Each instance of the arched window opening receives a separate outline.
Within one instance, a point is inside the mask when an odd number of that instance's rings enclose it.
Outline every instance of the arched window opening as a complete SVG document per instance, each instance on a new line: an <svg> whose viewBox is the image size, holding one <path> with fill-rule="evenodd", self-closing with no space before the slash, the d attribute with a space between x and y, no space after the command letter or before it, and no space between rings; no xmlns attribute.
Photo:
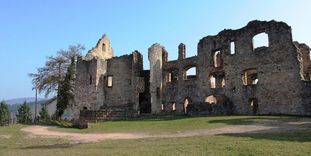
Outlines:
<svg viewBox="0 0 311 156"><path fill-rule="evenodd" d="M210 75L210 82L211 88L221 88L225 87L225 73L223 72L215 72L211 74Z"/></svg>
<svg viewBox="0 0 311 156"><path fill-rule="evenodd" d="M167 82L174 82L178 80L178 70L174 70L170 72L167 74Z"/></svg>
<svg viewBox="0 0 311 156"><path fill-rule="evenodd" d="M104 42L102 45L102 51L105 52L106 50L106 44Z"/></svg>
<svg viewBox="0 0 311 156"><path fill-rule="evenodd" d="M253 37L253 49L255 49L261 47L269 47L269 41L268 34L263 32L263 33L258 34Z"/></svg>
<svg viewBox="0 0 311 156"><path fill-rule="evenodd" d="M209 95L211 96L206 97L205 102L209 103L210 104L216 104L217 102L217 100L215 96L213 95Z"/></svg>
<svg viewBox="0 0 311 156"><path fill-rule="evenodd" d="M83 107L83 110L87 110L88 108L87 107Z"/></svg>
<svg viewBox="0 0 311 156"><path fill-rule="evenodd" d="M224 88L225 86L225 78L223 78L221 83L221 87Z"/></svg>
<svg viewBox="0 0 311 156"><path fill-rule="evenodd" d="M164 111L164 104L161 104L161 111Z"/></svg>
<svg viewBox="0 0 311 156"><path fill-rule="evenodd" d="M231 55L235 54L235 42L230 42L230 53Z"/></svg>
<svg viewBox="0 0 311 156"><path fill-rule="evenodd" d="M243 86L244 85L256 85L258 82L258 77L257 70L255 69L248 69L247 71L246 69L242 75Z"/></svg>
<svg viewBox="0 0 311 156"><path fill-rule="evenodd" d="M222 65L221 52L219 49L217 52L216 50L213 54L213 63L214 67L221 67Z"/></svg>
<svg viewBox="0 0 311 156"><path fill-rule="evenodd" d="M258 110L258 100L256 98L252 98L249 100L249 104L251 108L253 115L256 115Z"/></svg>
<svg viewBox="0 0 311 156"><path fill-rule="evenodd" d="M188 112L187 108L191 101L190 98L185 98L184 103L184 113L187 113Z"/></svg>
<svg viewBox="0 0 311 156"><path fill-rule="evenodd" d="M176 103L172 103L172 111L176 111Z"/></svg>
<svg viewBox="0 0 311 156"><path fill-rule="evenodd" d="M186 80L195 79L197 75L196 74L196 67L192 67L188 69L185 73L184 80Z"/></svg>

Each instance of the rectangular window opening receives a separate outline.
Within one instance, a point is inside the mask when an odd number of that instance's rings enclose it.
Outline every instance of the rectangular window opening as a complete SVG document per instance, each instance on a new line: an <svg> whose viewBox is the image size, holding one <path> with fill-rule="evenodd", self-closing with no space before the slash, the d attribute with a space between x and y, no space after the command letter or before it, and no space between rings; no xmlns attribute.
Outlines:
<svg viewBox="0 0 311 156"><path fill-rule="evenodd" d="M211 88L216 88L216 80L214 76L211 76L210 78Z"/></svg>
<svg viewBox="0 0 311 156"><path fill-rule="evenodd" d="M245 70L243 75L242 73L242 77L243 85L256 85L258 83L258 79L257 70L255 69L248 69L250 70Z"/></svg>
<svg viewBox="0 0 311 156"><path fill-rule="evenodd" d="M107 87L112 87L113 85L113 76L108 76L107 79Z"/></svg>
<svg viewBox="0 0 311 156"><path fill-rule="evenodd" d="M267 33L263 32L264 33L260 33L258 34L253 37L253 50L257 49L255 48L265 47L269 47L269 37Z"/></svg>
<svg viewBox="0 0 311 156"><path fill-rule="evenodd" d="M92 75L89 75L89 84L92 85L93 81L92 83L93 80Z"/></svg>
<svg viewBox="0 0 311 156"><path fill-rule="evenodd" d="M235 42L231 42L230 45L230 53L231 55L235 54Z"/></svg>
<svg viewBox="0 0 311 156"><path fill-rule="evenodd" d="M172 82L172 73L169 73L168 76L168 82Z"/></svg>

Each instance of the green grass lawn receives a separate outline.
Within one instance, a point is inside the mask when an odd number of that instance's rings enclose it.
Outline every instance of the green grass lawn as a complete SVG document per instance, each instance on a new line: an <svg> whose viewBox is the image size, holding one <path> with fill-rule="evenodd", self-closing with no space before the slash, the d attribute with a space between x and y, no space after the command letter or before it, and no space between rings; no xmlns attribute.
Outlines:
<svg viewBox="0 0 311 156"><path fill-rule="evenodd" d="M108 140L97 143L91 143L81 144L66 140L60 139L49 139L30 136L20 131L20 129L27 126L18 125L7 127L0 127L0 155L51 155L55 156L70 155L114 155L140 155L144 156L149 155L176 155L180 156L215 155L287 155L311 155L311 129L301 132L269 133L245 134L231 134L211 136L188 137L182 138L156 138L129 140ZM208 117L186 118L182 117L172 118L168 118L164 117L156 119L147 119L123 121L103 122L91 124L91 129L79 130L66 128L56 129L60 131L68 131L84 133L99 132L148 132L150 131L154 133L165 131L188 130L200 128L212 128L230 125L250 124L256 120L295 121L311 121L311 118L283 117L270 117L262 116L256 117L234 116L232 117ZM11 136L11 138L6 138L2 136Z"/></svg>
<svg viewBox="0 0 311 156"><path fill-rule="evenodd" d="M151 118L143 118L131 119L119 121L109 121L93 123L89 123L90 127L87 129L77 129L62 127L54 128L50 128L50 130L59 131L78 133L99 133L122 132L134 132L153 133L170 132L183 131L197 129L217 128L229 125L242 124L248 124L254 121L259 120L271 120L275 119L282 120L296 120L296 117L276 116L233 116L211 117L193 117L181 116L173 117L167 116L169 117L161 116L163 117Z"/></svg>

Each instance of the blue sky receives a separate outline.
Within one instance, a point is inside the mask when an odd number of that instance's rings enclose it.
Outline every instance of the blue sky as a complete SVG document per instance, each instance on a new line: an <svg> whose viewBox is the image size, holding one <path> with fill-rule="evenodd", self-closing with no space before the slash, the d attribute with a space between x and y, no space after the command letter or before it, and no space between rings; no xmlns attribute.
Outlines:
<svg viewBox="0 0 311 156"><path fill-rule="evenodd" d="M127 0L92 0L88 1L76 0L30 0L26 1L18 0L0 0L0 52L1 56L0 67L0 100L21 97L28 97L33 96L31 81L27 74L36 71L37 67L43 66L47 56L54 55L56 51L69 45L79 43L84 45L87 49L84 54L97 43L102 34L106 33L110 39L116 55L123 55L138 49L144 56L144 66L148 69L147 54L148 47L157 42L165 46L169 53L169 60L177 59L177 47L180 42L187 44L187 56L192 56L196 54L196 45L201 38L208 35L214 35L224 29L237 29L243 27L250 21L255 19L284 21L292 27L293 39L311 45L311 0L231 0L219 0L215 1L207 0Z"/></svg>

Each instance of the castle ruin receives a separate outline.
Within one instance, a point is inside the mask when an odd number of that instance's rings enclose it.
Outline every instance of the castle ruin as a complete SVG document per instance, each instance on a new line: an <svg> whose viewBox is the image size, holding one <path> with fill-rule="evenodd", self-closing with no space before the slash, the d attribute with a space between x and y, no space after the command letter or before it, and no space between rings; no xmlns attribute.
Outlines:
<svg viewBox="0 0 311 156"><path fill-rule="evenodd" d="M137 51L118 57L113 57L113 50L108 39L105 35L99 40L96 46L83 58L78 58L77 67L74 109L74 118L77 120L82 118L86 120L107 120L138 116L142 114L160 114L164 113L177 114L208 115L229 115L233 114L244 115L274 115L278 114L295 115L311 115L311 72L310 49L307 45L292 41L291 27L282 22L270 21L251 21L243 28L236 30L224 30L214 36L207 36L200 40L197 47L197 56L186 57L186 45L181 43L178 47L178 60L168 61L168 52L159 44L153 44L148 50L148 59L150 63L150 70L143 70L143 56ZM262 46L254 45L255 39L259 35L266 36L267 44ZM189 74L190 69L195 71Z"/></svg>

